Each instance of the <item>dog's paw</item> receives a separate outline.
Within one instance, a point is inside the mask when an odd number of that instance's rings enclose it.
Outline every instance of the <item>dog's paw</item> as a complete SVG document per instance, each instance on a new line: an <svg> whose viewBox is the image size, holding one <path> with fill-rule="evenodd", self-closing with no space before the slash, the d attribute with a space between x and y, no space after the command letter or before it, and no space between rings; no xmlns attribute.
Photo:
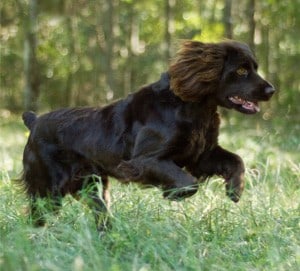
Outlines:
<svg viewBox="0 0 300 271"><path fill-rule="evenodd" d="M234 186L232 184L233 182L229 180L226 184L226 194L233 202L237 203L240 199L244 189L244 184L242 180L239 183L238 181L238 185Z"/></svg>

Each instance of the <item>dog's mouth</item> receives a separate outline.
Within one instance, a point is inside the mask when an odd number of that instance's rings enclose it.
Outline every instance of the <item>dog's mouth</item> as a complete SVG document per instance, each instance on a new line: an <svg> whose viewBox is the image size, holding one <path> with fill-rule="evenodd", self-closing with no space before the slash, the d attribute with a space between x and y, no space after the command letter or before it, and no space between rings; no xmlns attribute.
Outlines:
<svg viewBox="0 0 300 271"><path fill-rule="evenodd" d="M238 96L231 96L233 97L228 97L228 100L234 105L237 110L243 112L243 113L254 114L260 111L260 109L257 101L252 101L246 100Z"/></svg>

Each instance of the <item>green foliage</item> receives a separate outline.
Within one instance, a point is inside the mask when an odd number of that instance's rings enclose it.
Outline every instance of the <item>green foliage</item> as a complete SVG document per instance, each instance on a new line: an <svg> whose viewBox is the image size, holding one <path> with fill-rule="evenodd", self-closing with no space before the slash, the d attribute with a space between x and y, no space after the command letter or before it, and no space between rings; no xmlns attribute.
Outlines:
<svg viewBox="0 0 300 271"><path fill-rule="evenodd" d="M267 120L249 116L233 115L224 122L221 131L220 143L227 148L238 153L244 158L246 165L246 189L240 202L235 204L225 197L224 187L221 180L216 177L200 187L199 191L194 197L178 203L163 200L159 189L141 189L135 185L123 185L113 182L112 189L112 202L113 224L112 230L101 236L97 234L92 213L82 201L76 201L70 197L64 198L62 210L58 216L49 213L47 226L43 228L33 228L27 220L26 207L28 203L22 190L10 180L18 177L21 170L21 162L22 150L27 134L19 119L2 112L0 142L0 196L1 200L0 213L0 270L7 270L179 270L300 270L300 219L299 215L300 179L300 159L299 138L300 126L289 120L289 113L284 118L277 113Z"/></svg>
<svg viewBox="0 0 300 271"><path fill-rule="evenodd" d="M174 55L178 41L182 39L198 39L204 41L219 41L226 38L224 20L229 20L233 27L233 38L252 43L250 35L251 27L249 13L251 1L235 1L229 18L224 18L225 0L204 1L170 0L161 1L113 0L91 1L83 0L75 3L69 0L57 0L48 2L32 0L24 1L7 0L1 2L0 9L1 14L0 19L0 107L19 112L24 106L24 87L26 79L24 75L24 45L29 17L29 3L36 1L38 11L37 22L34 28L37 40L37 52L39 92L38 102L40 110L77 105L101 104L120 97L138 89L142 85L152 82L158 78L160 73L167 69L170 56ZM300 25L299 13L300 7L299 1L288 2L270 0L261 2L255 1L254 27L255 33L253 42L260 65L260 71L275 84L276 88L281 90L276 99L275 106L289 106L293 112L299 113L294 97L299 96L300 82L296 72L300 58L300 46L298 40ZM167 16L167 6L170 12Z"/></svg>

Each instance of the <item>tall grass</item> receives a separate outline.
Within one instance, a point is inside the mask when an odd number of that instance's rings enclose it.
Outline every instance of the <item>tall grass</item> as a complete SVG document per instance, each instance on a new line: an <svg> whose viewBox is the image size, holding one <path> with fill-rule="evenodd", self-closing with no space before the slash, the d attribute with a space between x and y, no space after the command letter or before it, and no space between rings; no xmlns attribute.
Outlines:
<svg viewBox="0 0 300 271"><path fill-rule="evenodd" d="M247 168L247 185L240 203L235 204L225 197L224 187L220 179L214 178L201 186L197 195L180 203L172 202L162 199L161 192L156 189L141 189L135 185L123 185L113 182L112 190L113 202L112 206L113 228L104 235L98 236L91 212L83 202L66 197L63 202L63 208L57 217L49 213L47 226L42 228L33 228L27 220L26 215L27 200L24 194L11 180L18 177L21 170L22 149L26 138L26 131L17 119L10 117L0 120L0 196L1 200L0 211L0 270L110 270L114 271L133 270L145 271L150 270L300 270L300 146L300 125L294 122L281 121L275 117L272 122L247 118L246 120L228 119L221 130L220 143L225 147L240 154L244 158Z"/></svg>

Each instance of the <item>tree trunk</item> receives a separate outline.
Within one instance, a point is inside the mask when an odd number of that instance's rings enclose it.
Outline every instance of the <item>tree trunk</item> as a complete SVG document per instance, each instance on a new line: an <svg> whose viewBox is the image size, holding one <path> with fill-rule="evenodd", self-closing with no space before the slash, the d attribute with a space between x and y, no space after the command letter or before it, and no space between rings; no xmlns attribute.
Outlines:
<svg viewBox="0 0 300 271"><path fill-rule="evenodd" d="M135 65L134 65L136 57L138 46L139 48L139 26L134 6L136 1L132 1L132 2L128 4L129 13L128 28L126 28L126 32L128 33L128 38L126 42L127 43L127 47L128 55L126 61L126 66L123 73L124 73L124 90L123 95L126 96L131 92L134 90L135 86L134 78L135 70Z"/></svg>
<svg viewBox="0 0 300 271"><path fill-rule="evenodd" d="M112 99L114 91L116 91L116 81L114 63L114 59L116 28L116 12L117 0L106 0L103 9L104 14L102 22L105 41L104 55L105 61L105 76L107 88L106 96L107 100Z"/></svg>
<svg viewBox="0 0 300 271"><path fill-rule="evenodd" d="M39 74L36 53L37 40L36 36L37 26L37 0L29 0L28 5L28 17L25 23L25 32L24 55L24 72L25 76L24 99L24 104L25 110L29 110L36 111L38 108L39 84L40 86L39 78Z"/></svg>
<svg viewBox="0 0 300 271"><path fill-rule="evenodd" d="M223 12L223 19L225 30L225 37L229 39L232 39L233 37L232 20L232 0L225 0L225 4Z"/></svg>
<svg viewBox="0 0 300 271"><path fill-rule="evenodd" d="M255 17L254 19L255 11L255 0L248 0L248 5L247 9L248 17L249 33L248 44L253 51L255 51L255 45L254 41L255 35L255 26L256 28L255 21Z"/></svg>
<svg viewBox="0 0 300 271"><path fill-rule="evenodd" d="M261 28L262 50L262 68L265 74L267 79L270 79L270 72L269 68L270 64L269 58L270 60L270 54L269 47L270 49L269 38L269 30L268 26L266 26L262 25Z"/></svg>
<svg viewBox="0 0 300 271"><path fill-rule="evenodd" d="M68 16L66 21L67 27L68 43L68 69L65 87L64 89L63 98L64 99L61 104L63 106L70 106L72 103L72 97L73 77L73 63L72 58L73 60L75 50L74 49L74 43L75 41L73 37L73 32L72 21L71 17L67 15Z"/></svg>
<svg viewBox="0 0 300 271"><path fill-rule="evenodd" d="M74 37L73 17L74 15L73 6L71 1L67 1L69 2L66 2L66 30L68 38L68 70L67 75L66 82L63 95L64 101L62 101L62 106L74 106L75 102L72 101L73 93L73 82L74 78L73 74L74 70L74 66L73 62L75 55L75 46L76 40Z"/></svg>
<svg viewBox="0 0 300 271"><path fill-rule="evenodd" d="M172 49L172 34L173 34L175 29L174 28L174 7L176 3L176 0L165 0L165 57L167 62L167 64L170 60Z"/></svg>

